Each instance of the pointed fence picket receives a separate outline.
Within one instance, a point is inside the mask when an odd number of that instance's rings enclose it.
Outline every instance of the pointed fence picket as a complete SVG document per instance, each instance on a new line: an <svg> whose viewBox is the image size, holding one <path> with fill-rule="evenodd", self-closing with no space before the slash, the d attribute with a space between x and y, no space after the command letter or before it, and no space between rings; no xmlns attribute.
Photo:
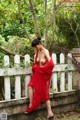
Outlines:
<svg viewBox="0 0 80 120"><path fill-rule="evenodd" d="M61 71L60 80L60 91L63 92L65 91L65 71ZM60 56L60 64L62 64L62 66L65 62L65 57L63 53L61 53Z"/></svg>
<svg viewBox="0 0 80 120"><path fill-rule="evenodd" d="M72 71L68 71L68 91L71 91L72 89ZM68 62L69 68L71 66L72 62L69 58L68 60ZM72 58L72 54L70 53L68 53L68 57Z"/></svg>
<svg viewBox="0 0 80 120"><path fill-rule="evenodd" d="M58 91L57 86L57 72L54 72L52 75L52 87L55 93L56 92ZM57 62L57 58L55 53L53 53L52 56L52 58L54 62L54 63L56 67Z"/></svg>
<svg viewBox="0 0 80 120"><path fill-rule="evenodd" d="M21 98L21 80L20 75L16 75L18 76L15 76L15 98L17 99ZM15 65L16 69L19 69L20 60L20 56L19 55L15 55L14 60Z"/></svg>
<svg viewBox="0 0 80 120"><path fill-rule="evenodd" d="M5 100L10 100L10 96L11 92L10 87L10 77L9 76L5 76L4 79L4 86L5 96ZM9 66L9 56L5 55L4 58L4 65L5 69L7 69ZM6 71L6 72L7 72L8 71Z"/></svg>
<svg viewBox="0 0 80 120"><path fill-rule="evenodd" d="M31 67L25 65L27 64L25 63L29 64L30 62L30 57L28 54L24 56L24 60L25 68L21 67L20 66L20 57L19 55L15 55L14 60L14 67L11 68L9 67L10 63L9 56L5 55L4 58L4 67L2 68L0 68L0 77L3 76L4 76L4 88L5 94L4 92L5 98L5 100L10 100L11 98L11 76L14 76L15 85L14 89L15 87L15 99L20 99L22 96L21 89L22 91L21 84L22 84L21 81L21 76L24 75L25 75L24 80L24 86L25 90L24 97L28 98L28 84L31 78L31 74L32 72ZM57 56L54 52L52 55L52 58L54 62L55 66L52 73L52 87L53 91L57 93L60 92L71 91L73 90L72 81L73 83L72 78L73 80L72 76L72 72L75 70L73 66L72 67L71 59L68 59L68 63L66 65L65 62L65 56L62 52L60 55L60 64L57 60ZM70 54L69 52L68 57L72 57L71 52ZM66 75L67 72L67 77ZM67 85L67 90L66 88ZM59 85L59 89L58 87Z"/></svg>
<svg viewBox="0 0 80 120"><path fill-rule="evenodd" d="M25 95L28 99L28 84L30 80L30 78L31 78L29 74L28 73L25 77ZM27 53L27 55L25 55L25 64L28 63L30 63L30 57Z"/></svg>
<svg viewBox="0 0 80 120"><path fill-rule="evenodd" d="M68 60L68 62L69 63L65 64L65 56L62 52L60 55L60 65L59 63L57 64L56 65L57 61L57 57L55 53L53 53L52 56L52 58L55 64L55 68L53 69L52 78L52 88L54 92L59 92L72 91L73 90L72 86L73 88L72 83L73 83L72 78L73 80L72 76L72 72L75 70L72 64L71 57L72 59L72 55L70 52L67 56ZM66 87L67 85L67 89Z"/></svg>

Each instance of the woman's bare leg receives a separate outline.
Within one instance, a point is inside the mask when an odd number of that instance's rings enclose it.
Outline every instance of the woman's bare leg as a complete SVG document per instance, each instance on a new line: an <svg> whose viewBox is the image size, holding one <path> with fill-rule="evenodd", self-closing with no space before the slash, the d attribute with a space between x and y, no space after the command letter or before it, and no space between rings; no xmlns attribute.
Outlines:
<svg viewBox="0 0 80 120"><path fill-rule="evenodd" d="M29 104L29 108L32 104L33 94L33 88L31 87L28 88L29 92L29 99L30 103Z"/></svg>
<svg viewBox="0 0 80 120"><path fill-rule="evenodd" d="M54 115L51 108L50 100L47 100L46 103L48 113L47 118L49 118L53 116L54 116Z"/></svg>

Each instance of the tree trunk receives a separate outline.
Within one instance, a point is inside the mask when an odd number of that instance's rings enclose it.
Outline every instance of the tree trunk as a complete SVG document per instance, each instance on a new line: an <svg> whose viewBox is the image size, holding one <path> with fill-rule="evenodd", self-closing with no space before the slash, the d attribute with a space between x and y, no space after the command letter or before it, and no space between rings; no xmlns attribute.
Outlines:
<svg viewBox="0 0 80 120"><path fill-rule="evenodd" d="M44 0L45 8L45 26L44 35L45 39L44 43L45 47L47 45L47 41L48 37L47 39L48 31L48 21L47 8L47 0Z"/></svg>
<svg viewBox="0 0 80 120"><path fill-rule="evenodd" d="M56 21L55 12L56 0L52 0L53 2L53 16L52 14L53 18L53 22L52 33L52 38L51 43L49 47L49 50L51 53L54 45L54 35L56 31Z"/></svg>
<svg viewBox="0 0 80 120"><path fill-rule="evenodd" d="M35 10L33 0L29 0L30 8L33 18L34 22L34 25L35 33L37 37L41 37L41 33L38 25L38 20L37 19Z"/></svg>

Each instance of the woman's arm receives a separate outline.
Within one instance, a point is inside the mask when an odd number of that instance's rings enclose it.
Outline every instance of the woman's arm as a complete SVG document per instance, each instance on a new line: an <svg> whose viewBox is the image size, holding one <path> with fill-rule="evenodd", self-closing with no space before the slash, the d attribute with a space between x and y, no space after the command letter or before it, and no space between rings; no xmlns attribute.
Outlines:
<svg viewBox="0 0 80 120"><path fill-rule="evenodd" d="M36 53L34 56L34 62L36 62Z"/></svg>
<svg viewBox="0 0 80 120"><path fill-rule="evenodd" d="M48 62L49 62L51 58L48 50L45 50L45 56Z"/></svg>

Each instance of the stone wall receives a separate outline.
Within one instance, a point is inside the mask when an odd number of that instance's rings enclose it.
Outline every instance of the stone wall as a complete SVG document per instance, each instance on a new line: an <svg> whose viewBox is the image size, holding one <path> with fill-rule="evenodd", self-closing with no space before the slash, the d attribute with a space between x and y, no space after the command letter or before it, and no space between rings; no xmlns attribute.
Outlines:
<svg viewBox="0 0 80 120"><path fill-rule="evenodd" d="M39 109L34 112L30 113L31 114L25 115L24 113L26 109L26 108L28 105L29 100L25 98L21 98L23 99L17 100L6 101L0 102L0 113L7 113L8 115L8 120L34 120L38 117L36 116L42 116L40 115L45 116L43 115L47 116L47 112L46 108L45 103L41 103L40 107L39 108ZM51 94L51 103L52 109L54 113L58 113L63 112L75 110L79 102L80 96L79 92L80 92L80 91L71 91L73 92L67 92L59 93Z"/></svg>

